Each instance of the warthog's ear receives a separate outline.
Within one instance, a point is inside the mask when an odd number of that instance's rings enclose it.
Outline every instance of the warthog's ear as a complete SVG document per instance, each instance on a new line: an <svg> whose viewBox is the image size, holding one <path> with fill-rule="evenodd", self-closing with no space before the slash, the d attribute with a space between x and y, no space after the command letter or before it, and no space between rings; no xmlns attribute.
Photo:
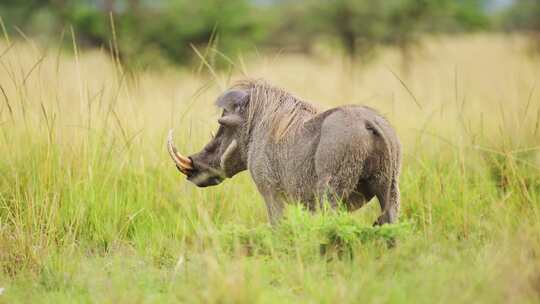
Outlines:
<svg viewBox="0 0 540 304"><path fill-rule="evenodd" d="M248 93L242 90L229 90L224 93L217 99L216 104L219 107L231 112L233 112L247 101L248 97Z"/></svg>

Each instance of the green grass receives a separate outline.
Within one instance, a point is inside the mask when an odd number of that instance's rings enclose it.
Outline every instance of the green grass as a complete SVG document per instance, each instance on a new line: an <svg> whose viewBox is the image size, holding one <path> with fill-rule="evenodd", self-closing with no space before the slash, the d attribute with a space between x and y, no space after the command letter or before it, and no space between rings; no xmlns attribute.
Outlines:
<svg viewBox="0 0 540 304"><path fill-rule="evenodd" d="M209 106L220 89L214 86L195 93L210 80L183 72L146 72L131 79L121 76L101 54L82 54L77 65L71 56L49 56L24 80L38 56L27 45L16 51L12 50L0 59L5 74L0 75L0 83L7 96L0 95L0 268L0 303L71 303L75 302L126 303L202 302L207 303L342 303L537 303L540 299L540 133L538 129L540 106L538 94L530 94L530 85L538 77L536 60L519 56L506 67L519 75L494 94L507 98L501 109L475 77L462 92L442 78L435 92L433 76L422 62L413 67L418 72L405 81L424 107L417 110L399 81L389 84L393 76L375 80L378 90L392 90L403 103L397 105L382 96L372 104L388 116L402 137L405 153L401 182L402 206L399 224L377 227L371 226L380 211L376 200L354 213L328 211L312 214L292 204L279 226L268 226L263 201L245 172L217 187L201 190L183 180L168 158L164 145L167 128L176 125L177 143L187 154L199 150L209 137L217 112ZM316 79L323 77L312 70L340 71L336 62L306 63L306 59L292 58L297 70ZM279 83L323 101L327 91L302 82ZM265 77L278 81L290 74L271 65ZM327 86L357 86L326 73ZM478 40L448 42L465 48L477 48ZM480 44L489 50L501 40L483 37ZM482 77L503 81L505 73L481 73ZM363 80L362 91L377 91L369 80ZM474 73L483 68L482 61L470 67ZM339 100L349 98L350 91L340 91ZM454 80L454 66L447 73ZM439 96L429 104L428 96ZM460 61L458 55L447 60Z"/></svg>

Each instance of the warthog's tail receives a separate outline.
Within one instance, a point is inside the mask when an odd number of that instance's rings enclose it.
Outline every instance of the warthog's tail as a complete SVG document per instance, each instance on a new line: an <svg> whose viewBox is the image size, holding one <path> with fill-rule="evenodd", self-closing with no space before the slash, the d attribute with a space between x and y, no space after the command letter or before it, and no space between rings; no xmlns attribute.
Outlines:
<svg viewBox="0 0 540 304"><path fill-rule="evenodd" d="M401 148L394 131L386 120L380 116L376 116L375 118L367 123L366 127L374 132L376 136L382 140L385 149L386 155L384 162L389 165L384 167L386 168L385 180L381 181L379 190L376 194L380 203L382 213L375 224L379 225L387 223L392 223L396 221L398 216L400 205L399 177L401 166Z"/></svg>

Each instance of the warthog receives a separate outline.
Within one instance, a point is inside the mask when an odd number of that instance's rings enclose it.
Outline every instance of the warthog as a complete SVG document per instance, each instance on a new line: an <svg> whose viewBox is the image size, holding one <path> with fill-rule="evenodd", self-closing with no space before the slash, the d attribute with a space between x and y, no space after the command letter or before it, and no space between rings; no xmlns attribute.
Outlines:
<svg viewBox="0 0 540 304"><path fill-rule="evenodd" d="M311 210L318 209L322 201L327 201L333 207L340 201L349 210L356 210L376 196L382 211L375 224L393 223L397 220L400 202L398 183L401 163L401 147L395 132L386 120L373 109L355 105L341 106L319 113L314 106L288 93L261 80L247 80L237 84L217 98L216 105L224 111L218 121L220 125L216 134L202 151L188 157L182 156L173 145L172 129L169 133L168 144L169 152L179 171L186 175L188 180L200 187L214 186L242 171L248 169L259 191L264 198L271 223L275 223L281 216L285 203L289 201L301 202Z"/></svg>

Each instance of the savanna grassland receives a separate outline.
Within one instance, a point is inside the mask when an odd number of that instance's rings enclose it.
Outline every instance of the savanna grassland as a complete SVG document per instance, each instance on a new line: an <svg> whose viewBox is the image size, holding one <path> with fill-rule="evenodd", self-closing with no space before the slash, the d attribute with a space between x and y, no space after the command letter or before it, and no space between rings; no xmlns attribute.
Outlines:
<svg viewBox="0 0 540 304"><path fill-rule="evenodd" d="M291 303L538 303L540 299L540 58L528 55L526 42L520 37L476 35L428 39L415 54L409 72L403 72L397 51L385 49L374 62L353 68L336 54L325 50L316 56L264 54L233 58L233 71L214 70L203 63L200 69L164 69L129 73L106 51L63 51L22 39L2 40L0 47L0 272L0 303L81 302L112 303L202 302L207 303ZM214 188L200 189L187 182L175 169L165 149L166 132L174 127L177 145L186 155L200 150L217 128L218 111L213 105L214 99L226 86L245 76L264 78L324 108L344 104L364 104L376 108L392 122L402 140L404 159L401 181L402 204L400 223L380 228L370 227L380 210L376 201L354 213L324 212L313 215L292 206L281 224L273 228L267 224L265 205L246 172ZM389 249L387 239L396 238L397 246Z"/></svg>

